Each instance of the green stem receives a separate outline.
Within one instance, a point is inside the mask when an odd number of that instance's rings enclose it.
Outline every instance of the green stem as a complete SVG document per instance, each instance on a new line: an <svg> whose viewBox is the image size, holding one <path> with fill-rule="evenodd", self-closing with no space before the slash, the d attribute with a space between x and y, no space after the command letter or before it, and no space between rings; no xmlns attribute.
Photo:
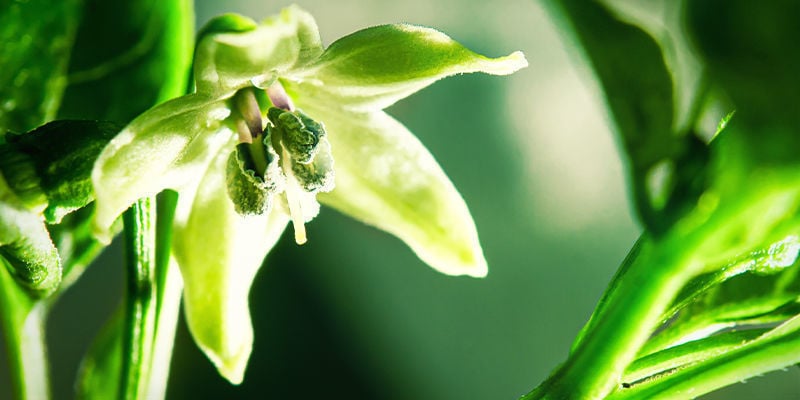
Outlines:
<svg viewBox="0 0 800 400"><path fill-rule="evenodd" d="M165 191L159 195L157 204L158 210L156 230L156 260L157 268L156 272L157 292L156 328L153 346L152 368L150 372L150 378L147 399L152 400L165 398L176 329L178 319L183 286L180 273L176 265L170 262L171 256L172 227L178 194L171 191Z"/></svg>
<svg viewBox="0 0 800 400"><path fill-rule="evenodd" d="M146 398L149 373L151 364L153 340L155 333L155 326L157 291L155 275L156 248L155 243L155 210L153 206L154 198L142 198L123 214L126 248L127 280L125 314L123 325L122 363L119 392L120 399L133 400Z"/></svg>
<svg viewBox="0 0 800 400"><path fill-rule="evenodd" d="M0 259L0 323L7 350L14 398L21 400L45 400L50 398L48 375L48 366L45 348L44 321L47 311L44 302L33 300L15 281L9 272L4 259Z"/></svg>
<svg viewBox="0 0 800 400"><path fill-rule="evenodd" d="M594 324L584 334L567 361L540 386L522 399L590 399L603 398L621 385L624 372L660 321L661 316L694 271L687 257L691 252L680 254L665 249L680 248L669 243L655 243L647 239L640 246L639 255L633 261L610 293L597 318L593 318Z"/></svg>

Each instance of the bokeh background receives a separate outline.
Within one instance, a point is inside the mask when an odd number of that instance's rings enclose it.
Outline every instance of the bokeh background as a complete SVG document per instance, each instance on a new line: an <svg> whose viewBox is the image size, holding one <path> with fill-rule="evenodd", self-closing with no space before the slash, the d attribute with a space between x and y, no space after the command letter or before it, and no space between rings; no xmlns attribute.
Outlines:
<svg viewBox="0 0 800 400"><path fill-rule="evenodd" d="M425 266L400 240L325 208L308 227L310 242L300 248L288 233L269 256L251 291L251 307L256 336L255 347L243 385L234 388L221 378L192 342L182 320L179 326L168 398L239 399L515 399L540 383L555 366L566 358L569 346L640 230L633 218L625 182L624 167L606 119L601 96L590 72L538 2L530 0L409 0L401 1L375 0L302 1L300 5L315 15L325 43L366 26L395 22L407 22L436 27L480 53L498 57L522 49L531 66L508 78L469 75L446 79L391 107L388 112L407 125L430 149L461 192L473 214L491 270L485 279L444 276ZM55 399L71 399L75 371L93 336L118 303L123 284L118 245L104 254L53 310L48 333ZM709 395L705 399L800 398L799 369L793 368ZM276 13L289 1L197 0L197 26L221 12L238 12L257 19ZM0 399L9 396L7 371L0 370Z"/></svg>

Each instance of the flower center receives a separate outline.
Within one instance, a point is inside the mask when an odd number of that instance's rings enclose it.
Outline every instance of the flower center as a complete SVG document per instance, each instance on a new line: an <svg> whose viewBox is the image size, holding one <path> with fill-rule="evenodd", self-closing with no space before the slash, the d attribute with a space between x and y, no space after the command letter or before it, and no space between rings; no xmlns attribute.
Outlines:
<svg viewBox="0 0 800 400"><path fill-rule="evenodd" d="M229 192L238 212L248 214L269 212L273 195L284 193L285 204L293 224L296 242L301 245L307 241L305 224L318 214L319 206L316 200L316 193L333 190L333 161L323 125L292 106L291 100L277 82L267 90L270 102L277 107L270 107L267 112L268 121L264 130L262 117L258 102L251 90L242 90L234 100L242 118L235 123L240 142L236 151L236 166L230 161L228 172Z"/></svg>

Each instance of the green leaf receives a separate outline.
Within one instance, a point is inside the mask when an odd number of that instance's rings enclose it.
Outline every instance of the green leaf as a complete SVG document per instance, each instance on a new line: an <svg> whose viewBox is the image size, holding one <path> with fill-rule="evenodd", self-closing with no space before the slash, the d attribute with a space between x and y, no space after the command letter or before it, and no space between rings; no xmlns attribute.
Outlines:
<svg viewBox="0 0 800 400"><path fill-rule="evenodd" d="M669 159L677 150L679 139L672 131L673 115L673 89L671 76L665 64L661 50L655 40L640 28L619 20L597 1L560 0L560 7L577 40L582 46L588 61L592 66L606 96L607 105L616 123L619 135L634 168L646 168L665 158Z"/></svg>
<svg viewBox="0 0 800 400"><path fill-rule="evenodd" d="M196 182L198 176L202 176L208 164L223 146L230 144L234 134L221 123L231 112L224 103L198 94L193 94L164 103L142 114L117 135L101 153L95 165L92 175L96 199L95 233L104 241L110 241L109 231L114 220L136 200L142 197L154 195L166 188L180 190L186 182Z"/></svg>
<svg viewBox="0 0 800 400"><path fill-rule="evenodd" d="M629 159L637 210L643 223L656 236L660 236L679 219L691 211L707 185L705 168L709 161L707 145L695 136L674 130L675 119L672 77L665 63L661 48L653 38L640 28L619 20L597 1L561 0L558 7L563 20L574 33L574 38L580 44L602 87L609 112L613 118L624 150Z"/></svg>
<svg viewBox="0 0 800 400"><path fill-rule="evenodd" d="M326 126L335 164L336 176L335 188L332 192L319 194L319 201L361 221L391 233L406 242L421 259L440 272L451 275L486 276L487 266L480 246L475 225L463 199L433 157L418 139L401 124L383 112L341 115L331 110L313 107L298 101L298 105Z"/></svg>
<svg viewBox="0 0 800 400"><path fill-rule="evenodd" d="M69 84L58 116L63 119L99 119L125 123L156 104L185 93L189 76L193 42L194 20L191 0L138 0L119 2L111 2L100 0L86 0L82 22L78 31L69 70Z"/></svg>
<svg viewBox="0 0 800 400"><path fill-rule="evenodd" d="M797 106L800 102L800 76L796 73L800 67L800 57L794 44L800 40L800 30L795 17L800 11L800 3L790 0L772 1L758 7L752 7L752 3L745 0L725 1L721 0L703 1L692 0L686 3L686 24L702 59L706 62L711 80L725 90L737 108L737 119L741 118L754 127L774 125L782 125L795 130L800 122ZM763 136L764 132L750 132L755 136Z"/></svg>
<svg viewBox="0 0 800 400"><path fill-rule="evenodd" d="M30 130L54 117L61 102L62 94L66 85L66 71L79 14L81 1L69 0L54 2L46 0L5 1L0 16L0 90L0 136L8 131L23 132Z"/></svg>
<svg viewBox="0 0 800 400"><path fill-rule="evenodd" d="M800 294L800 266L796 265L797 250L795 237L792 242L794 247L788 250L795 256L791 260L787 259L777 264L762 256L770 251L765 249L761 254L735 263L729 267L714 273L702 275L691 282L681 295L665 318L671 318L670 324L651 340L644 352L648 353L683 341L688 337L697 338L710 335L721 329L780 322L800 312L796 300ZM780 242L770 247L774 248L782 246ZM674 313L678 310L682 311L675 318ZM778 264L783 266L776 268Z"/></svg>
<svg viewBox="0 0 800 400"><path fill-rule="evenodd" d="M111 318L102 329L91 345L81 364L76 385L76 398L84 400L117 398L119 393L119 377L121 373L122 353L122 315L121 308L111 316Z"/></svg>
<svg viewBox="0 0 800 400"><path fill-rule="evenodd" d="M489 58L473 52L439 31L429 28L404 24L395 24L366 28L333 42L318 59L301 69L291 71L282 81L290 91L322 99L335 106L362 111L382 109L444 77L465 73L482 72L495 75L508 75L528 65L523 53L517 52L501 58Z"/></svg>
<svg viewBox="0 0 800 400"><path fill-rule="evenodd" d="M305 64L322 52L318 30L314 18L295 5L282 10L280 15L269 18L254 28L243 17L229 16L214 21L207 34L200 38L197 48L194 70L198 92L222 96L230 95L238 89L254 85L266 87L281 73L297 66ZM229 29L233 31L218 32L218 29Z"/></svg>
<svg viewBox="0 0 800 400"><path fill-rule="evenodd" d="M241 383L252 348L253 335L248 304L248 295L251 284L267 253L280 237L288 222L288 215L276 210L268 214L243 216L236 211L225 190L225 172L228 156L227 152L221 152L205 173L194 196L181 196L179 200L173 245L173 250L184 280L184 308L188 325L195 341L217 368L221 375L234 384Z"/></svg>

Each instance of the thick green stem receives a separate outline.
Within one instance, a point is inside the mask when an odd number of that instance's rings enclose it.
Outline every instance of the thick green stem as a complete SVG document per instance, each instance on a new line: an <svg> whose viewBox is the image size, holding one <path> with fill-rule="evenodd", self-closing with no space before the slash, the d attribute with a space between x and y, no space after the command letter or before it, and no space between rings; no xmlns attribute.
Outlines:
<svg viewBox="0 0 800 400"><path fill-rule="evenodd" d="M156 280L155 211L153 198L144 198L137 201L123 216L125 234L127 274L125 314L123 325L122 363L119 392L120 399L130 400L145 399L147 392L149 372L151 364L153 340L155 333L157 291Z"/></svg>
<svg viewBox="0 0 800 400"><path fill-rule="evenodd" d="M9 365L14 398L21 400L45 400L49 398L48 366L45 349L44 320L46 313L45 303L33 300L15 281L9 272L4 260L0 259L0 322L9 360Z"/></svg>
<svg viewBox="0 0 800 400"><path fill-rule="evenodd" d="M527 399L598 399L606 396L620 385L623 374L660 321L663 311L667 309L679 291L694 272L686 253L680 254L663 250L678 248L665 243L656 244L650 241L642 242L639 255L630 265L628 271L622 276L600 311L602 315L594 319L594 323L574 349L569 359L547 381L522 398Z"/></svg>

